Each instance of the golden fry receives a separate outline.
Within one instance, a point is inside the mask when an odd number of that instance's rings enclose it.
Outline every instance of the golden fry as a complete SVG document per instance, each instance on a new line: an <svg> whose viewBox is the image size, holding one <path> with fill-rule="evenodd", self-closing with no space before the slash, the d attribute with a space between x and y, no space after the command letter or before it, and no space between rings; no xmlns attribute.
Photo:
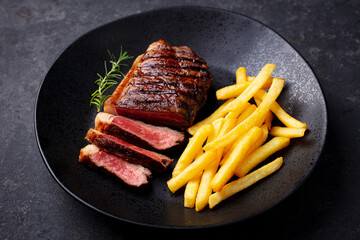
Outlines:
<svg viewBox="0 0 360 240"><path fill-rule="evenodd" d="M216 173L220 159L222 154L222 150L217 150L217 154L216 159L212 164L205 169L202 175L196 198L195 209L196 211L200 211L208 204L208 200L212 192L212 190L210 186L211 181ZM221 132L225 119L221 119L224 121L219 122L221 121L214 122L214 132L216 136L217 135L221 134ZM212 140L209 136L210 141Z"/></svg>
<svg viewBox="0 0 360 240"><path fill-rule="evenodd" d="M263 85L261 89L269 89L271 85L274 78L273 77L269 77L265 84ZM247 76L247 81L251 81L250 82L254 80L256 77L254 76ZM283 78L282 80L284 80Z"/></svg>
<svg viewBox="0 0 360 240"><path fill-rule="evenodd" d="M216 92L216 96L218 100L224 100L237 97L245 91L245 90L251 83L256 77L254 76L247 76L247 81L239 83L232 85L227 86L217 90ZM262 89L269 89L271 85L274 78L270 77L268 79L261 88Z"/></svg>
<svg viewBox="0 0 360 240"><path fill-rule="evenodd" d="M284 111L281 107L277 102L274 102L271 107L271 110L284 125L288 127L295 128L307 128L307 125L304 123L294 118ZM258 100L262 101L268 93L265 93L267 92L263 90L259 90L256 94L254 98L256 99L254 100Z"/></svg>
<svg viewBox="0 0 360 240"><path fill-rule="evenodd" d="M252 145L246 154L246 156L250 155L253 152L260 147L260 146L264 144L267 139L269 132L269 131L266 125L264 124L265 125L261 126L262 134L260 138Z"/></svg>
<svg viewBox="0 0 360 240"><path fill-rule="evenodd" d="M234 181L225 185L220 192L216 192L211 195L209 199L209 207L212 208L218 204L222 201L250 186L262 179L278 170L281 166L283 162L283 161L282 157L281 157L268 164L249 174L244 177Z"/></svg>
<svg viewBox="0 0 360 240"><path fill-rule="evenodd" d="M198 192L196 197L195 208L196 211L200 211L204 209L208 203L209 198L212 192L212 190L210 186L212 180L215 175L218 168L219 160L220 160L219 156L218 156L215 162L205 169L202 175Z"/></svg>
<svg viewBox="0 0 360 240"><path fill-rule="evenodd" d="M280 137L296 138L303 137L305 133L306 129L304 128L295 128L281 127L275 126L274 128L273 126L270 132L270 135Z"/></svg>
<svg viewBox="0 0 360 240"><path fill-rule="evenodd" d="M248 103L246 103L240 108L234 111L232 111L228 113L227 114L225 118L226 119L232 118L236 119L240 116L238 115L241 115L243 111L251 105L251 104L247 102Z"/></svg>
<svg viewBox="0 0 360 240"><path fill-rule="evenodd" d="M243 83L247 81L246 71L245 67L239 67L237 71L236 72L236 83L238 84Z"/></svg>
<svg viewBox="0 0 360 240"><path fill-rule="evenodd" d="M264 123L268 128L270 130L272 126L273 115L274 114L270 111L269 110L265 117Z"/></svg>
<svg viewBox="0 0 360 240"><path fill-rule="evenodd" d="M174 192L186 185L184 196L184 206L200 211L208 205L211 209L225 199L248 187L279 169L283 162L282 156L272 162L252 172L254 168L274 153L288 146L290 142L290 138L303 136L307 128L306 124L297 120L285 112L276 101L284 86L284 79L270 77L275 67L275 64L266 64L256 77L246 75L245 67L239 67L236 72L236 84L222 88L216 91L217 100L229 99L207 118L187 129L189 133L193 135L175 167L171 178L167 183L169 190ZM287 127L271 126L274 115ZM228 182L235 175L240 178L232 182ZM269 134L275 136L265 144ZM250 98L254 98L256 105L249 103ZM205 141L206 145L202 147ZM266 93L265 89L269 89Z"/></svg>
<svg viewBox="0 0 360 240"><path fill-rule="evenodd" d="M270 88L268 93L257 109L246 119L226 134L217 138L212 142L205 145L203 149L208 150L214 148L222 148L230 144L236 140L240 136L250 129L251 127L256 126L261 126L266 116L266 114L270 109L270 107L282 91L284 84L284 80L278 79L274 79L271 87Z"/></svg>
<svg viewBox="0 0 360 240"><path fill-rule="evenodd" d="M216 120L212 123L213 127L213 131L211 131L207 140L207 142L211 142L212 141L217 137L223 126L225 122L225 118L220 118Z"/></svg>
<svg viewBox="0 0 360 240"><path fill-rule="evenodd" d="M235 174L239 177L243 177L255 167L259 164L265 160L270 156L276 152L288 146L290 142L290 138L280 137L276 137L271 140L265 144L254 151L254 152L247 156L245 160L239 164L235 172Z"/></svg>
<svg viewBox="0 0 360 240"><path fill-rule="evenodd" d="M240 115L237 120L236 125L240 123L250 116L256 109L257 107L253 104L252 104L246 108Z"/></svg>
<svg viewBox="0 0 360 240"><path fill-rule="evenodd" d="M230 99L224 103L214 112L208 117L187 129L188 132L192 135L194 135L203 125L210 124L219 118L223 117L225 116L227 112L224 112L223 110L228 104L234 100L235 99Z"/></svg>
<svg viewBox="0 0 360 240"><path fill-rule="evenodd" d="M223 100L239 96L250 84L250 82L247 82L246 70L244 67L240 67L236 72L236 83L235 85L227 86L216 91L216 96L218 100Z"/></svg>
<svg viewBox="0 0 360 240"><path fill-rule="evenodd" d="M195 206L195 210L197 211L201 211L208 204L209 198L212 192L212 190L210 187L210 183L215 174L219 164L220 159L222 154L220 150L217 150L217 154L216 159L212 164L205 169L201 177L201 179L200 183L196 197ZM220 118L213 123L214 127L214 136L209 136L208 141L212 141L215 137L215 136L219 135L224 124L225 120L224 118Z"/></svg>
<svg viewBox="0 0 360 240"><path fill-rule="evenodd" d="M242 94L235 98L234 102L233 100L229 105L227 105L223 111L227 112L234 111L240 108L254 96L259 89L263 86L270 76L275 68L275 64L266 64L262 69L255 79L256 80L252 81L248 88L246 88L244 92Z"/></svg>
<svg viewBox="0 0 360 240"><path fill-rule="evenodd" d="M244 92L246 88L250 85L250 82L244 82L233 85L227 86L217 90L216 92L216 96L217 100L224 100L237 97Z"/></svg>
<svg viewBox="0 0 360 240"><path fill-rule="evenodd" d="M262 134L260 138L251 146L246 154L246 157L256 150L258 148L267 140L268 134L268 129L266 125L264 125L260 128L262 129ZM233 144L226 146L229 147L230 145L230 148L226 150L224 150L224 156L220 163L220 166L222 166L227 160L229 156L234 149L236 145L236 143L240 140L236 140ZM242 136L241 135L239 139L242 138L243 134Z"/></svg>
<svg viewBox="0 0 360 240"><path fill-rule="evenodd" d="M195 202L198 190L199 187L202 174L200 173L193 179L189 181L186 185L185 191L184 194L184 207L191 208L192 208L195 206Z"/></svg>
<svg viewBox="0 0 360 240"><path fill-rule="evenodd" d="M211 188L215 191L220 191L224 185L228 182L235 172L236 168L243 159L248 150L261 135L263 131L257 127L253 127L246 133L244 135L238 143L231 154L226 162L220 168L214 177L211 183Z"/></svg>
<svg viewBox="0 0 360 240"><path fill-rule="evenodd" d="M172 173L173 177L177 175L191 163L197 154L201 149L203 144L212 130L212 125L210 124L206 124L201 127L195 134L191 139L179 159Z"/></svg>
<svg viewBox="0 0 360 240"><path fill-rule="evenodd" d="M169 180L168 180L167 184L170 191L174 192L176 191L183 186L192 179L198 174L211 164L215 159L216 161L217 153L215 149L213 150L207 151L198 158L177 175Z"/></svg>

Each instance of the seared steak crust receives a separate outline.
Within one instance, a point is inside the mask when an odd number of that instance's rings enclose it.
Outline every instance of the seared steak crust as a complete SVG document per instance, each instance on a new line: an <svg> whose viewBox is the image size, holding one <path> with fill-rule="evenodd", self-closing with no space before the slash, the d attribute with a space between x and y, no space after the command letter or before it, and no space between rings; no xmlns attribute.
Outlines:
<svg viewBox="0 0 360 240"><path fill-rule="evenodd" d="M191 126L197 113L206 101L207 96L207 92L211 85L212 81L212 77L204 60L200 58L189 48L184 46L178 47L171 47L165 40L160 40L151 44L145 53L137 58L129 72L117 88L111 97L105 103L105 112L118 115L122 115L158 125L164 125L183 129Z"/></svg>

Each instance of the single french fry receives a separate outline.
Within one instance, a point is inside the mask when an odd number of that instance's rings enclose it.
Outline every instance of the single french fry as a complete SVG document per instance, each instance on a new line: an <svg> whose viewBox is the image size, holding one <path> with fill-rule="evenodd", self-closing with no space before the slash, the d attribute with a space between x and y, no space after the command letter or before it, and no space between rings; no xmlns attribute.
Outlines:
<svg viewBox="0 0 360 240"><path fill-rule="evenodd" d="M216 96L218 100L224 100L237 97L245 91L245 90L251 83L256 77L254 76L247 76L247 81L239 83L232 85L227 86L216 91ZM274 78L270 77L268 79L261 88L262 89L269 89L271 85Z"/></svg>
<svg viewBox="0 0 360 240"><path fill-rule="evenodd" d="M270 76L275 68L275 64L266 64L259 73L255 79L251 83L244 91L242 94L237 97L230 103L225 107L223 111L227 112L234 111L239 108L240 108L254 96L259 89L263 86Z"/></svg>
<svg viewBox="0 0 360 240"><path fill-rule="evenodd" d="M266 140L268 136L268 129L266 125L264 125L260 128L262 129L262 134L260 138L251 146L246 154L247 157L250 154L262 145ZM240 141L243 135L239 137L239 139L232 144L226 147L224 151L224 156L220 163L220 166L222 166L227 160L229 156L234 149L238 141ZM226 149L226 148L230 148L228 149Z"/></svg>
<svg viewBox="0 0 360 240"><path fill-rule="evenodd" d="M283 127L273 126L270 131L270 135L278 137L282 137L295 138L303 137L305 133L306 129L304 128L295 128Z"/></svg>
<svg viewBox="0 0 360 240"><path fill-rule="evenodd" d="M211 181L216 173L218 166L222 153L223 152L219 149L217 152L216 160L209 166L205 169L202 175L196 198L195 206L195 210L197 211L201 211L208 203L209 196L211 195L212 191L211 187L210 186ZM214 134L217 135L222 134L221 131L225 120L224 118L222 122L218 121L213 123L214 125ZM212 140L209 136L209 140L211 141Z"/></svg>
<svg viewBox="0 0 360 240"><path fill-rule="evenodd" d="M187 130L189 134L194 135L203 125L210 124L219 118L220 118L225 116L227 112L224 112L223 109L230 103L235 99L230 99L224 103L215 111L208 117L192 126L189 128Z"/></svg>
<svg viewBox="0 0 360 240"><path fill-rule="evenodd" d="M234 181L225 185L220 192L216 192L211 195L209 199L209 206L211 209L222 201L228 198L246 188L250 186L278 170L281 166L283 162L283 159L284 158L280 157L275 160L253 172L249 174L244 177Z"/></svg>
<svg viewBox="0 0 360 240"><path fill-rule="evenodd" d="M268 128L270 130L272 126L273 115L274 114L270 111L269 110L265 117L264 123Z"/></svg>
<svg viewBox="0 0 360 240"><path fill-rule="evenodd" d="M195 208L196 211L200 211L204 209L208 203L209 198L212 192L212 190L210 186L210 184L217 171L220 158L219 156L218 156L215 162L205 169L202 175L198 192L196 197Z"/></svg>
<svg viewBox="0 0 360 240"><path fill-rule="evenodd" d="M186 186L184 193L184 207L191 208L192 208L195 206L195 202L198 190L199 187L202 174L203 173L199 173L199 174L194 177L196 178L194 178L187 183Z"/></svg>
<svg viewBox="0 0 360 240"><path fill-rule="evenodd" d="M218 135L225 122L225 118L221 117L223 118L220 118L216 120L212 123L213 127L213 131L211 131L207 140L207 142L210 142L214 140Z"/></svg>
<svg viewBox="0 0 360 240"><path fill-rule="evenodd" d="M225 119L224 123L219 133L216 137L220 137L225 135L227 133L235 126L236 120L235 118L230 117ZM217 151L218 153L220 159L222 155L224 150L223 148L217 148ZM212 141L216 139L215 137Z"/></svg>
<svg viewBox="0 0 360 240"><path fill-rule="evenodd" d="M271 85L274 78L273 77L269 77L267 81L262 87L261 89L269 89ZM254 76L247 76L247 81L251 81L250 82L254 80L256 77ZM284 80L283 78L282 80Z"/></svg>
<svg viewBox="0 0 360 240"><path fill-rule="evenodd" d="M176 164L172 173L173 177L177 175L183 170L192 162L196 155L201 149L203 144L212 130L212 124L206 124L201 127L195 134L191 139Z"/></svg>
<svg viewBox="0 0 360 240"><path fill-rule="evenodd" d="M240 123L246 119L248 117L255 111L257 107L253 104L252 104L246 108L239 116L237 120L236 125Z"/></svg>
<svg viewBox="0 0 360 240"><path fill-rule="evenodd" d="M273 113L270 111L269 110L265 117L264 123L267 125L269 130L271 129L273 117ZM255 101L257 105L260 105L261 101L257 98L255 98Z"/></svg>
<svg viewBox="0 0 360 240"><path fill-rule="evenodd" d="M273 154L278 151L288 146L290 142L290 138L282 137L275 137L265 144L257 149L252 153L246 157L246 159L239 164L235 172L235 174L239 177L243 177L247 174L255 167L266 159Z"/></svg>
<svg viewBox="0 0 360 240"><path fill-rule="evenodd" d="M261 126L262 134L260 138L251 146L246 154L247 157L249 155L257 149L262 145L264 144L267 139L269 132L269 131L266 125L264 124L265 125Z"/></svg>
<svg viewBox="0 0 360 240"><path fill-rule="evenodd" d="M239 84L247 81L246 70L246 68L244 67L239 67L236 72L236 83Z"/></svg>
<svg viewBox="0 0 360 240"><path fill-rule="evenodd" d="M235 118L235 119L239 117L239 115L241 115L243 111L251 105L251 104L247 102L248 103L246 103L240 108L234 111L232 111L228 113L227 114L225 118L225 119L234 118Z"/></svg>
<svg viewBox="0 0 360 240"><path fill-rule="evenodd" d="M177 175L169 180L168 179L167 185L171 192L175 192L196 176L198 174L202 171L208 166L215 160L216 160L217 154L216 150L214 148L213 150L207 151L198 158Z"/></svg>
<svg viewBox="0 0 360 240"><path fill-rule="evenodd" d="M307 125L304 123L294 118L284 111L281 107L277 102L274 102L271 107L271 110L284 125L288 127L295 128L303 128L307 129ZM263 90L259 90L254 96L255 100L259 100L261 101L265 98L268 93L265 93L267 92Z"/></svg>
<svg viewBox="0 0 360 240"><path fill-rule="evenodd" d="M282 91L284 84L284 80L278 79L274 79L272 85L269 90L268 93L257 109L247 118L239 124L226 134L224 136L220 136L211 142L206 144L202 149L207 150L214 148L222 148L230 144L236 140L240 136L250 129L251 127L256 126L260 127L265 119L266 113L270 110L270 106L274 103L276 99Z"/></svg>
<svg viewBox="0 0 360 240"><path fill-rule="evenodd" d="M262 133L261 129L257 127L253 127L247 132L243 136L241 141L239 141L234 150L229 157L229 159L220 168L216 174L211 182L211 188L215 191L220 191L224 185L228 182L235 172L236 168L243 159L246 153L254 142L260 137Z"/></svg>
<svg viewBox="0 0 360 240"><path fill-rule="evenodd" d="M227 86L217 90L216 92L216 96L217 100L224 100L237 97L242 94L245 90L251 83L252 82L241 82L243 83L238 83L234 85Z"/></svg>

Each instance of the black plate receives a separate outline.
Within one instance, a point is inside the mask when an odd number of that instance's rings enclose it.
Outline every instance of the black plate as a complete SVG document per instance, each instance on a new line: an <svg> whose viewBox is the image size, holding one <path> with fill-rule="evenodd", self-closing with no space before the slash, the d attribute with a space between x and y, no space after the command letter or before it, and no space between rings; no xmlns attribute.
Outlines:
<svg viewBox="0 0 360 240"><path fill-rule="evenodd" d="M192 7L181 7L154 11L138 14L115 21L93 30L81 37L68 47L57 59L47 74L39 91L36 108L35 123L39 148L49 170L58 183L71 195L86 205L105 214L124 221L145 225L163 227L193 227L214 226L246 219L270 208L285 198L299 186L310 173L319 157L325 140L327 121L326 107L321 88L312 70L301 56L281 37L263 24L244 16L230 12L216 9ZM79 150L87 144L84 138L88 129L93 126L93 120L96 114L95 107L89 107L90 94L95 90L94 81L97 77L96 72L103 73L103 61L108 59L106 49L119 54L121 44L131 55L136 56L144 52L149 44L161 38L175 46L186 45L193 49L198 55L206 60L214 78L214 83L209 95L209 101L197 119L207 115L219 105L214 96L215 89L234 83L235 79L234 73L239 66L245 66L249 74L256 75L265 64L269 62L277 65L273 76L286 78L285 88L278 101L290 114L308 124L309 130L304 138L292 140L291 145L281 153L285 161L283 167L275 174L227 200L212 210L208 209L198 213L193 209L183 208L183 191L172 195L167 188L166 181L170 178L171 169L162 174L154 174L148 186L137 189L128 187L119 180L103 172L90 169L78 163Z"/></svg>

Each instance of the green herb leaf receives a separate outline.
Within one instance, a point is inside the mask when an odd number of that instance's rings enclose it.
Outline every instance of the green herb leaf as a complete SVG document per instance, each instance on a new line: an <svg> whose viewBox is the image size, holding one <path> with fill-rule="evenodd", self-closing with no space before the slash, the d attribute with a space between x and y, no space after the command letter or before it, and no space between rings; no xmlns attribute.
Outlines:
<svg viewBox="0 0 360 240"><path fill-rule="evenodd" d="M98 79L94 82L98 87L92 95L91 94L90 107L93 103L97 107L97 111L100 112L106 99L112 95L104 95L105 91L118 83L116 80L126 75L120 71L120 66L126 66L128 65L121 62L125 61L134 57L128 55L128 54L125 50L124 53L121 46L120 55L118 59L116 59L114 54L107 50L110 57L109 63L111 64L111 69L112 70L108 71L108 67L106 61L104 62L105 74L103 78L99 73L97 73Z"/></svg>

